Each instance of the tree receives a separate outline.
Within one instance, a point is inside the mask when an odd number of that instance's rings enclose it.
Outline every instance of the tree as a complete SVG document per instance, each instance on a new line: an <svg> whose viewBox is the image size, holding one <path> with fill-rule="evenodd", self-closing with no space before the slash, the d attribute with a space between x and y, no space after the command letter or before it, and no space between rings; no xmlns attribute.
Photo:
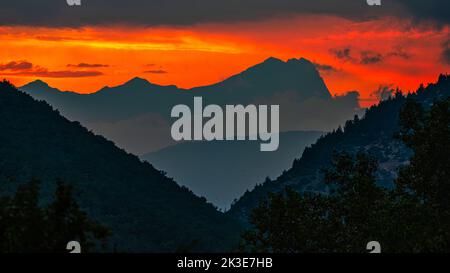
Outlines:
<svg viewBox="0 0 450 273"><path fill-rule="evenodd" d="M450 252L450 159L449 155L450 149L450 98L436 102L428 112L418 103L412 100L408 100L401 114L401 129L398 137L410 148L414 151L409 164L401 168L398 173L396 195L404 209L410 207L408 215L414 215L414 221L407 230L411 230L411 225L415 225L414 234L410 233L411 248L415 251L425 251Z"/></svg>
<svg viewBox="0 0 450 273"><path fill-rule="evenodd" d="M333 162L331 167L324 170L325 182L333 187L334 189L328 199L332 200L327 210L329 211L329 221L338 228L333 231L334 235L334 241L339 242L332 250L343 252L365 252L366 243L373 240L379 241L383 241L384 237L384 230L386 218L386 210L389 206L389 196L387 190L376 185L376 172L378 168L378 163L376 159L368 154L360 152L355 156L343 152L334 156Z"/></svg>
<svg viewBox="0 0 450 273"><path fill-rule="evenodd" d="M39 252L39 250L45 248L45 237L43 229L45 225L45 216L43 211L39 207L39 182L36 180L31 180L30 182L19 187L16 193L13 197L3 197L2 208L0 219L2 230L0 237L0 246L1 252Z"/></svg>
<svg viewBox="0 0 450 273"><path fill-rule="evenodd" d="M61 182L57 183L54 200L45 207L40 207L39 192L40 188L38 180L33 180L21 186L19 186L14 196L4 196L0 198L0 252L13 253L62 252L67 252L66 247L67 243L74 240L80 242L83 252L87 252L99 246L100 243L104 243L109 234L108 229L94 221L88 218L86 214L81 210L72 196L72 188Z"/></svg>
<svg viewBox="0 0 450 273"><path fill-rule="evenodd" d="M400 114L400 131L398 136L414 153L408 165L400 167L393 191L376 186L376 172L378 168L376 159L364 153L359 153L355 156L344 152L334 156L331 167L324 171L325 182L334 190L328 195L306 193L301 194L288 188L285 192L271 194L268 200L262 202L253 212L251 218L252 228L243 235L241 250L264 252L294 253L299 252L363 252L368 241L380 241L384 252L450 252L450 156L450 98L434 103L430 110L425 110L421 104L409 99Z"/></svg>
<svg viewBox="0 0 450 273"><path fill-rule="evenodd" d="M300 194L288 187L283 193L275 193L270 195L269 199L261 203L253 212L251 222L254 228L246 232L243 236L242 250L261 252L295 253L304 252L360 252L365 251L365 246L369 240L380 238L382 231L384 208L388 198L387 191L376 186L375 181L376 160L364 153L359 153L355 158L346 153L335 154L331 169L324 170L326 182L335 189L332 194L328 196L311 193Z"/></svg>
<svg viewBox="0 0 450 273"><path fill-rule="evenodd" d="M271 193L269 200L264 201L252 212L251 223L254 228L248 231L243 234L243 241L240 247L239 251L287 253L313 252L323 248L326 244L326 239L324 235L325 224L318 224L325 220L323 216L327 213L324 210L325 206L321 203L327 201L318 195L308 194L301 196L293 189L287 188L284 193Z"/></svg>

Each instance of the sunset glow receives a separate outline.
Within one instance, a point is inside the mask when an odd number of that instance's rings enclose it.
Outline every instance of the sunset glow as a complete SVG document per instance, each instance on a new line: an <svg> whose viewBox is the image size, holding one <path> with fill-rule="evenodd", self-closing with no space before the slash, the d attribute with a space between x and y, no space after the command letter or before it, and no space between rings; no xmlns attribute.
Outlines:
<svg viewBox="0 0 450 273"><path fill-rule="evenodd" d="M151 83L187 88L215 83L273 56L284 60L303 57L315 63L333 95L355 90L361 94L361 105L366 106L378 101L373 92L380 86L399 87L405 91L415 90L419 84L434 81L440 73L450 72L449 67L441 58L443 44L448 40L450 33L448 27L438 28L423 26L412 26L410 22L392 18L385 18L372 21L358 22L330 16L311 16L304 15L293 18L264 20L256 22L239 22L231 24L200 24L182 27L132 27L122 26L73 28L19 27L0 27L0 39L2 46L0 53L0 77L8 79L19 86L40 78L56 88L84 93L94 92L105 86L119 85L136 76L148 79Z"/></svg>

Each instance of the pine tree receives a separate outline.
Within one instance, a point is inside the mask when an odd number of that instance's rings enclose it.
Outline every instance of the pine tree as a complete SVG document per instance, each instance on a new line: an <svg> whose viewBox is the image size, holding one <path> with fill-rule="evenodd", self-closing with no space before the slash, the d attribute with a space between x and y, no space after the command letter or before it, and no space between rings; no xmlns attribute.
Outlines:
<svg viewBox="0 0 450 273"><path fill-rule="evenodd" d="M424 109L422 105L409 99L400 114L400 131L398 136L414 153L409 163L399 169L394 190L387 190L376 185L377 162L372 156L360 152L356 156L343 152L334 156L331 167L324 171L325 182L334 190L328 195L306 193L301 194L291 189L287 189L282 193L271 194L268 200L262 202L253 212L251 219L252 228L244 234L241 249L246 251L291 253L306 252L366 252L365 245L370 241L380 241L384 252L450 252L450 156L450 98L434 103L431 109Z"/></svg>
<svg viewBox="0 0 450 273"><path fill-rule="evenodd" d="M87 252L102 247L101 243L106 243L106 239L109 235L108 229L96 222L92 220L81 210L72 195L72 188L62 182L58 182L54 200L46 206L42 208L39 196L40 184L38 180L32 180L18 188L14 196L7 195L0 197L0 253L16 253L67 252L66 246L69 241L78 241L82 246L82 251Z"/></svg>

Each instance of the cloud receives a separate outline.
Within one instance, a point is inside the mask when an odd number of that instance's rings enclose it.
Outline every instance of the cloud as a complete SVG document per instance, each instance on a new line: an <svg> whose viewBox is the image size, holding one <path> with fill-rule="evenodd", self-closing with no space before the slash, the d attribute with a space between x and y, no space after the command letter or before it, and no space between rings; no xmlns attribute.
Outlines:
<svg viewBox="0 0 450 273"><path fill-rule="evenodd" d="M402 59L409 60L413 55L407 52L401 47L397 47L392 51L387 54L387 57L397 57Z"/></svg>
<svg viewBox="0 0 450 273"><path fill-rule="evenodd" d="M98 71L49 71L46 69L38 69L40 70L22 72L16 73L5 74L3 75L13 76L11 75L18 76L32 76L36 77L53 78L75 78L90 77L103 75L103 73Z"/></svg>
<svg viewBox="0 0 450 273"><path fill-rule="evenodd" d="M313 63L317 70L318 69L319 71L326 72L336 72L337 70L336 68L330 65L326 64L322 64L315 62Z"/></svg>
<svg viewBox="0 0 450 273"><path fill-rule="evenodd" d="M336 49L331 49L332 55L333 53L335 57L343 61L354 61L353 56L352 58L351 53L352 51L350 47L344 47L346 48Z"/></svg>
<svg viewBox="0 0 450 273"><path fill-rule="evenodd" d="M371 97L373 97L377 99L378 100L384 100L388 99L394 95L395 91L390 83L385 85L381 85L375 90L371 93Z"/></svg>
<svg viewBox="0 0 450 273"><path fill-rule="evenodd" d="M410 16L417 21L431 21L436 23L441 26L450 24L450 1L446 0L396 0L396 2L403 7L403 12Z"/></svg>
<svg viewBox="0 0 450 273"><path fill-rule="evenodd" d="M367 65L371 65L380 63L384 61L386 57L391 57L400 53L395 51L391 52L384 56L382 54L372 50L362 50L357 53L354 53L355 49L354 51L351 47L343 47L345 48L331 49L330 51L336 58L342 61L346 62L350 62L356 64ZM406 55L401 55L405 59ZM403 54L407 53L401 52Z"/></svg>
<svg viewBox="0 0 450 273"><path fill-rule="evenodd" d="M142 73L151 74L164 74L168 73L167 71L163 70L147 70Z"/></svg>
<svg viewBox="0 0 450 273"><path fill-rule="evenodd" d="M300 98L298 93L288 91L278 93L270 97L257 100L251 103L257 104L280 105L280 130L283 131L301 131L310 130L329 131L334 129L338 126L344 124L346 120L353 118L355 114L360 114L361 110L359 103L359 93L356 91L349 92L344 95L330 98L312 97L305 99Z"/></svg>
<svg viewBox="0 0 450 273"><path fill-rule="evenodd" d="M383 56L379 53L372 51L362 51L361 54L360 63L366 65L376 64L382 62L383 60Z"/></svg>
<svg viewBox="0 0 450 273"><path fill-rule="evenodd" d="M109 67L109 65L103 64L92 64L84 63L81 63L77 64L68 64L67 67L85 68L100 68Z"/></svg>
<svg viewBox="0 0 450 273"><path fill-rule="evenodd" d="M165 70L164 70L162 66L160 65L157 67L156 68L157 64L152 63L146 64L143 66L149 68L149 70L142 71L144 72L142 73L149 74L165 74L169 73Z"/></svg>
<svg viewBox="0 0 450 273"><path fill-rule="evenodd" d="M258 20L277 17L282 18L302 14L317 14L332 15L354 20L368 20L379 17L388 16L399 18L409 18L418 22L430 19L438 24L449 24L450 18L450 1L444 0L397 0L383 1L381 7L372 7L366 4L366 0L317 0L311 1L289 0L199 0L192 1L180 0L154 0L150 1L136 0L96 0L82 1L82 5L78 7L70 7L64 0L43 0L39 1L19 0L3 1L0 7L0 25L19 25L65 27L77 27L91 25L112 25L119 24L153 26L158 25L191 25L201 23L215 23Z"/></svg>
<svg viewBox="0 0 450 273"><path fill-rule="evenodd" d="M4 64L0 64L0 69L1 75L8 76L29 76L49 78L75 78L88 77L99 76L104 73L97 71L81 71L67 70L53 71L43 67L35 65L29 62L25 61L12 61Z"/></svg>
<svg viewBox="0 0 450 273"><path fill-rule="evenodd" d="M447 40L444 44L442 53L441 58L444 64L450 65L450 40Z"/></svg>
<svg viewBox="0 0 450 273"><path fill-rule="evenodd" d="M4 64L0 64L0 71L10 70L13 71L23 70L30 69L33 67L32 63L24 61L20 61L16 62L17 61L12 61Z"/></svg>

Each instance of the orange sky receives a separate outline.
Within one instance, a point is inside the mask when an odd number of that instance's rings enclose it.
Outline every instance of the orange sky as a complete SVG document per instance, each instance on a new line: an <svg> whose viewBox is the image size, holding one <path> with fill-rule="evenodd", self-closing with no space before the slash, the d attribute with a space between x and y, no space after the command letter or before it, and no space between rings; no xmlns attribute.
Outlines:
<svg viewBox="0 0 450 273"><path fill-rule="evenodd" d="M154 83L166 85L172 84L186 88L214 83L224 79L272 56L284 59L304 57L330 69L320 71L332 94L342 94L353 89L361 92L361 105L366 106L377 101L371 93L381 85L398 86L406 91L415 90L420 83L435 81L439 73L450 72L450 67L441 60L442 45L449 39L450 32L448 27L443 28L411 27L409 22L388 18L367 22L355 22L335 17L317 16L302 16L281 20L270 20L250 23L220 24L206 24L180 28L170 27L145 28L120 26L108 27L89 27L73 29L18 27L0 27L0 39L2 46L0 53L0 77L9 79L18 86L39 78L60 89L86 93L93 92L106 85L118 85L136 76L143 77ZM337 58L339 51L348 53Z"/></svg>

